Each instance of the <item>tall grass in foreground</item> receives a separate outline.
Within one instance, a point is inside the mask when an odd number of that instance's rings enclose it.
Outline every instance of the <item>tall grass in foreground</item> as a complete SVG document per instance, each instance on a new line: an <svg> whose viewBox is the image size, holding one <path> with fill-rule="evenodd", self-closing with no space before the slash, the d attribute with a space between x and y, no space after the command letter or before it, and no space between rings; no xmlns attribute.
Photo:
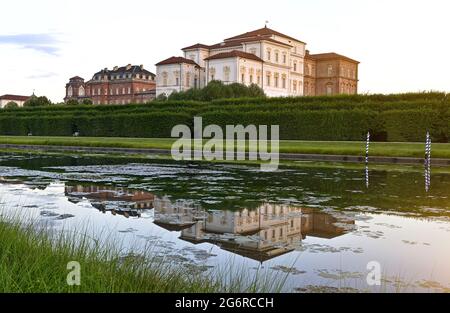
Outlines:
<svg viewBox="0 0 450 313"><path fill-rule="evenodd" d="M140 254L129 253L125 255L114 244L102 243L86 235L69 234L65 232L50 232L46 229L31 223L8 222L4 220L0 222L0 292L94 292L98 293L121 292L257 292L280 291L283 284L283 278L276 279L265 277L261 274L262 285L259 281L259 272L253 274L242 272L235 275L227 274L230 280L222 282L224 273L218 273L200 274L191 268L180 265L176 265L163 257L152 255L151 248ZM68 286L67 281L67 275L71 272L67 268L67 263L75 260L81 264L81 286Z"/></svg>

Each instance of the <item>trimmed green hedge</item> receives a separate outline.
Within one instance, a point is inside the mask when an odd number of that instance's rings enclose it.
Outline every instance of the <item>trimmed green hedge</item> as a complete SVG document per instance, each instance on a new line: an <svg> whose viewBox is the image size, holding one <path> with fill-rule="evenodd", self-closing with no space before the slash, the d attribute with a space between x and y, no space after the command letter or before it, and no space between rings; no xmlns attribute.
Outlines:
<svg viewBox="0 0 450 313"><path fill-rule="evenodd" d="M35 136L72 136L76 130L83 136L120 137L170 137L172 126L179 124L190 124L191 120L191 115L183 113L174 113L154 112L156 113L133 114L99 115L91 117L86 115L82 116L72 116L68 115L52 117L52 116L12 118L4 117L0 117L0 133L3 135L26 135L31 132Z"/></svg>
<svg viewBox="0 0 450 313"><path fill-rule="evenodd" d="M77 130L81 136L132 137L169 137L173 125L182 124L192 126L194 116L203 116L203 125L214 124L221 125L280 125L280 138L288 140L363 140L367 131L371 132L373 139L379 141L423 141L427 130L431 133L434 142L448 142L450 138L450 97L444 93L416 93L418 94L320 97L252 98L216 100L209 102L179 101L155 101L147 104L117 105L91 105L34 107L0 110L0 135L27 135L30 131L33 135L52 136L70 136Z"/></svg>

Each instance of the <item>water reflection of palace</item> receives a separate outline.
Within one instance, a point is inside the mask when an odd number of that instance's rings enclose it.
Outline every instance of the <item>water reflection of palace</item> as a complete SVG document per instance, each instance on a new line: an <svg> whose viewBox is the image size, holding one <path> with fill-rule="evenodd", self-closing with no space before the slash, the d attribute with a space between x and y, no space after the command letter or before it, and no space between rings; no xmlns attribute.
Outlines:
<svg viewBox="0 0 450 313"><path fill-rule="evenodd" d="M335 225L338 221L334 216L314 210L287 205L265 204L255 210L225 211L218 211L212 212L202 221L196 222L192 227L182 230L180 238L193 243L211 242L217 244L226 250L260 261L264 261L291 251L300 245L301 241L308 236L327 238L332 238L344 234L345 230Z"/></svg>
<svg viewBox="0 0 450 313"><path fill-rule="evenodd" d="M149 210L153 208L154 195L144 191L133 190L121 187L89 185L90 186L80 185L71 186L65 185L65 194L71 202L79 202L80 198L84 197L90 200L92 205L100 211L104 213L109 210L114 215L118 214L127 217L133 216L140 217L141 215L141 210Z"/></svg>
<svg viewBox="0 0 450 313"><path fill-rule="evenodd" d="M302 245L301 241L308 236L326 238L333 238L346 233L344 228L337 226L337 222L354 224L354 221L340 221L332 215L313 209L289 205L266 203L255 209L245 209L233 211L220 210L212 211L206 211L192 202L186 201L171 201L167 196L158 197L149 192L132 190L125 188L109 186L66 186L65 192L71 201L76 202L82 197L90 199L92 205L103 212L109 211L114 215L118 214L128 217L140 217L142 211L154 209L154 223L163 228L170 231L180 231L180 239L196 244L207 242L212 243L234 253L257 260L262 262L291 251Z"/></svg>

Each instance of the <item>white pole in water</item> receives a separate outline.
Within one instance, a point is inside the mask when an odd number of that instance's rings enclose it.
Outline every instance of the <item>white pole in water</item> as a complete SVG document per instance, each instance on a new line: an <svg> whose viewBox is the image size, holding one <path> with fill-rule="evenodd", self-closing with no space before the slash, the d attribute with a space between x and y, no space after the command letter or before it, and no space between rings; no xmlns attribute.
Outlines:
<svg viewBox="0 0 450 313"><path fill-rule="evenodd" d="M431 181L431 138L428 130L426 135L425 154L424 164L425 168L425 186L426 192L428 192L430 187Z"/></svg>
<svg viewBox="0 0 450 313"><path fill-rule="evenodd" d="M365 170L366 188L370 187L369 186L369 170L368 166L369 160L369 155L370 137L370 132L367 133L366 148L365 165L366 165Z"/></svg>
<svg viewBox="0 0 450 313"><path fill-rule="evenodd" d="M366 146L366 150L365 163L368 164L369 160L369 154L370 138L370 132L368 132L367 135Z"/></svg>

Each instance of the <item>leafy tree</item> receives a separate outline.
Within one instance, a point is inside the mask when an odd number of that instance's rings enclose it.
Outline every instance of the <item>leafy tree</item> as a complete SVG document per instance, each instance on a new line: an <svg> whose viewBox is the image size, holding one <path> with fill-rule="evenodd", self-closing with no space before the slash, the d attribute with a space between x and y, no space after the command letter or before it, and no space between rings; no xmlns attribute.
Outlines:
<svg viewBox="0 0 450 313"><path fill-rule="evenodd" d="M65 103L68 105L79 105L79 104L78 100L72 99L69 100Z"/></svg>
<svg viewBox="0 0 450 313"><path fill-rule="evenodd" d="M29 100L27 100L24 104L24 106L29 107L43 106L47 106L52 105L52 103L47 97L43 96L38 97L34 95L32 96L31 96Z"/></svg>
<svg viewBox="0 0 450 313"><path fill-rule="evenodd" d="M16 102L12 101L10 102L9 102L6 104L4 108L7 109L9 109L18 108L19 106Z"/></svg>
<svg viewBox="0 0 450 313"><path fill-rule="evenodd" d="M92 105L93 103L91 99L84 99L82 102L82 104L87 105Z"/></svg>
<svg viewBox="0 0 450 313"><path fill-rule="evenodd" d="M201 89L197 89L193 88L186 91L180 92L174 92L169 96L169 100L186 100L209 101L217 99L258 97L259 98L265 97L264 91L258 86L254 84L247 86L243 84L237 83L226 85L220 81L210 81L207 86Z"/></svg>
<svg viewBox="0 0 450 313"><path fill-rule="evenodd" d="M167 95L165 93L161 93L163 94L158 95L155 100L160 101L167 101L168 99Z"/></svg>

